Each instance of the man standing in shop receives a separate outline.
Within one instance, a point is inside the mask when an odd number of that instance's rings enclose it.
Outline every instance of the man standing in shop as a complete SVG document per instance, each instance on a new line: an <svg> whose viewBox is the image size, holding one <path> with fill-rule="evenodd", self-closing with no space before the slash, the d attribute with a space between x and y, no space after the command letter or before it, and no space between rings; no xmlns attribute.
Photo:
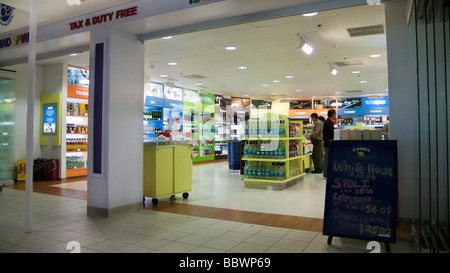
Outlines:
<svg viewBox="0 0 450 273"><path fill-rule="evenodd" d="M313 146L312 157L312 158L314 166L314 171L311 172L314 173L322 173L323 171L323 131L323 125L322 123L319 119L317 113L312 113L311 116L312 120L314 123L313 132L306 138L312 141Z"/></svg>
<svg viewBox="0 0 450 273"><path fill-rule="evenodd" d="M328 156L328 154L329 140L334 140L334 122L336 118L336 110L332 109L328 111L328 119L325 121L323 129L324 155L323 174L324 178L327 178Z"/></svg>

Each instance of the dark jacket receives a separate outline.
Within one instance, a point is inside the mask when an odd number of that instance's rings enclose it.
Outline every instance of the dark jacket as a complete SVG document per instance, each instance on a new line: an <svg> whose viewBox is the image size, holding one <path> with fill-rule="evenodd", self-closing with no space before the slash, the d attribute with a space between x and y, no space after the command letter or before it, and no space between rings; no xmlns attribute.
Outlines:
<svg viewBox="0 0 450 273"><path fill-rule="evenodd" d="M323 129L323 135L324 147L328 147L329 145L329 140L333 140L334 138L334 124L332 120L328 118L325 122Z"/></svg>

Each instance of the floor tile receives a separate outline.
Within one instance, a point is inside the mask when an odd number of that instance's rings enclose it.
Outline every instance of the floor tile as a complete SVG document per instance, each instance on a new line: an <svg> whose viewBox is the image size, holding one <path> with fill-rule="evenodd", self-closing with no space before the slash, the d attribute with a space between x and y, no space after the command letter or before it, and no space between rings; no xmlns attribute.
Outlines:
<svg viewBox="0 0 450 273"><path fill-rule="evenodd" d="M240 243L241 242L215 238L217 239L213 239L202 245L202 246L210 248L214 248L219 249L224 251L232 249L234 247Z"/></svg>
<svg viewBox="0 0 450 273"><path fill-rule="evenodd" d="M150 237L148 238L134 243L134 245L135 245L147 248L156 249L157 249L172 242L172 240L163 239L154 237Z"/></svg>
<svg viewBox="0 0 450 273"><path fill-rule="evenodd" d="M299 252L303 251L308 244L307 242L298 241L296 240L281 239L272 246L278 248L282 248L286 249L291 250L294 252Z"/></svg>
<svg viewBox="0 0 450 273"><path fill-rule="evenodd" d="M321 244L315 243L310 243L303 249L302 253L338 253L340 249L340 246L328 245Z"/></svg>
<svg viewBox="0 0 450 273"><path fill-rule="evenodd" d="M244 241L254 235L250 233L237 232L235 231L229 231L217 237L218 238L223 239L236 241L240 242Z"/></svg>
<svg viewBox="0 0 450 273"><path fill-rule="evenodd" d="M165 252L174 253L186 253L198 247L195 245L178 242L176 241L177 242L172 242L168 244L157 249Z"/></svg>
<svg viewBox="0 0 450 273"><path fill-rule="evenodd" d="M188 233L180 232L178 231L169 230L162 232L155 235L154 236L154 237L162 239L171 240L177 240L188 235Z"/></svg>
<svg viewBox="0 0 450 273"><path fill-rule="evenodd" d="M119 248L126 246L127 244L115 241L108 240L104 240L106 241L103 241L89 245L88 248L91 249L106 253L107 252L111 252Z"/></svg>
<svg viewBox="0 0 450 273"><path fill-rule="evenodd" d="M134 233L125 233L116 237L111 238L110 240L124 243L128 244L132 244L139 241L143 241L141 240L148 238L144 235L142 235Z"/></svg>
<svg viewBox="0 0 450 273"><path fill-rule="evenodd" d="M135 245L126 245L126 246L119 248L113 251L110 252L112 253L148 253L152 251L153 249L146 248Z"/></svg>
<svg viewBox="0 0 450 273"><path fill-rule="evenodd" d="M271 246L275 244L281 238L270 236L266 236L258 235L260 233L257 233L257 235L253 235L253 236L244 241L245 242L247 243L258 244L266 246Z"/></svg>
<svg viewBox="0 0 450 273"><path fill-rule="evenodd" d="M261 245L248 243L242 242L244 243L239 243L238 245L231 249L230 248L230 252L245 253L262 253L268 249L269 247Z"/></svg>
<svg viewBox="0 0 450 273"><path fill-rule="evenodd" d="M208 242L209 241L213 240L213 237L208 236L204 236L195 234L190 234L177 240L179 242L196 245L202 245Z"/></svg>

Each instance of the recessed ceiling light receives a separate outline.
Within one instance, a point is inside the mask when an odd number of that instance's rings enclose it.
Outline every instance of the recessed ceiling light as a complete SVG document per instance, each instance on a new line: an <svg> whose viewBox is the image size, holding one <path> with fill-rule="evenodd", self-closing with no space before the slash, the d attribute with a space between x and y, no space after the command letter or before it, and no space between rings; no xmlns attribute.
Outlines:
<svg viewBox="0 0 450 273"><path fill-rule="evenodd" d="M237 68L243 70L246 69L248 68L245 66L240 66Z"/></svg>
<svg viewBox="0 0 450 273"><path fill-rule="evenodd" d="M172 39L172 36L165 36L161 38L167 40L168 39Z"/></svg>
<svg viewBox="0 0 450 273"><path fill-rule="evenodd" d="M308 13L305 13L301 15L309 17L314 16L318 14L318 12L312 12Z"/></svg>
<svg viewBox="0 0 450 273"><path fill-rule="evenodd" d="M179 64L176 62L169 62L168 65L174 66Z"/></svg>
<svg viewBox="0 0 450 273"><path fill-rule="evenodd" d="M379 54L373 54L369 56L372 58L376 58L382 56Z"/></svg>
<svg viewBox="0 0 450 273"><path fill-rule="evenodd" d="M237 49L237 47L233 46L228 46L224 48L227 50L232 51Z"/></svg>
<svg viewBox="0 0 450 273"><path fill-rule="evenodd" d="M363 80L364 81L360 81L360 83L367 83L367 81Z"/></svg>
<svg viewBox="0 0 450 273"><path fill-rule="evenodd" d="M270 86L267 84L262 84L263 88L264 87Z"/></svg>
<svg viewBox="0 0 450 273"><path fill-rule="evenodd" d="M270 93L270 95L274 95L273 96L277 94L278 93Z"/></svg>
<svg viewBox="0 0 450 273"><path fill-rule="evenodd" d="M341 92L340 91L336 91L335 94L340 94Z"/></svg>
<svg viewBox="0 0 450 273"><path fill-rule="evenodd" d="M273 80L274 83L279 83L281 81L277 80Z"/></svg>
<svg viewBox="0 0 450 273"><path fill-rule="evenodd" d="M248 95L243 95L244 97L248 97Z"/></svg>
<svg viewBox="0 0 450 273"><path fill-rule="evenodd" d="M359 71L352 71L353 74L359 74L361 72Z"/></svg>
<svg viewBox="0 0 450 273"><path fill-rule="evenodd" d="M201 83L197 83L194 85L200 86L204 84Z"/></svg>
<svg viewBox="0 0 450 273"><path fill-rule="evenodd" d="M165 78L169 76L164 74L162 75L160 75L160 77Z"/></svg>
<svg viewBox="0 0 450 273"><path fill-rule="evenodd" d="M68 55L70 56L77 56L79 54L75 53L71 53L71 54Z"/></svg>
<svg viewBox="0 0 450 273"><path fill-rule="evenodd" d="M294 76L289 75L284 78L290 79L294 78Z"/></svg>
<svg viewBox="0 0 450 273"><path fill-rule="evenodd" d="M301 89L297 89L296 92L301 92L302 90Z"/></svg>

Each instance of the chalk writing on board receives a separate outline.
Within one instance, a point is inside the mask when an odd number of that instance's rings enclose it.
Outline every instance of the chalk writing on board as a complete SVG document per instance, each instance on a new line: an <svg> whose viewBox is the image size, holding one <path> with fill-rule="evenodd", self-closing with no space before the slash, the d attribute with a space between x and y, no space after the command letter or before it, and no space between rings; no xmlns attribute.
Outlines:
<svg viewBox="0 0 450 273"><path fill-rule="evenodd" d="M330 147L329 176L327 180L327 192L325 208L324 234L329 235L347 236L365 239L378 238L385 241L395 241L396 189L396 143L392 142L350 141L332 141Z"/></svg>

